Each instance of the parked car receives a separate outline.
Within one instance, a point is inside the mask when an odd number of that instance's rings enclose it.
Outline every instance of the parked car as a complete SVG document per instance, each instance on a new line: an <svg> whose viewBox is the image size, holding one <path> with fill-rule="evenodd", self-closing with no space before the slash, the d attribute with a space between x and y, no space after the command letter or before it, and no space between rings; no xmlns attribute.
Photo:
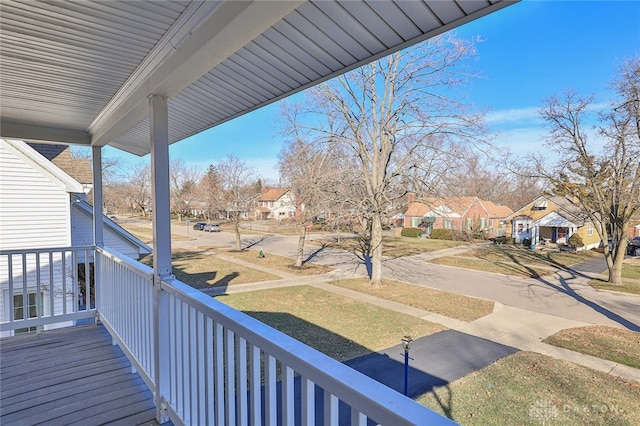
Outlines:
<svg viewBox="0 0 640 426"><path fill-rule="evenodd" d="M206 224L203 230L207 232L220 232L220 228L219 225L215 224Z"/></svg>
<svg viewBox="0 0 640 426"><path fill-rule="evenodd" d="M194 224L193 227L194 230L203 230L206 225L204 222L198 222Z"/></svg>
<svg viewBox="0 0 640 426"><path fill-rule="evenodd" d="M628 240L627 245L627 254L630 255L636 256L640 256L640 236L638 236Z"/></svg>

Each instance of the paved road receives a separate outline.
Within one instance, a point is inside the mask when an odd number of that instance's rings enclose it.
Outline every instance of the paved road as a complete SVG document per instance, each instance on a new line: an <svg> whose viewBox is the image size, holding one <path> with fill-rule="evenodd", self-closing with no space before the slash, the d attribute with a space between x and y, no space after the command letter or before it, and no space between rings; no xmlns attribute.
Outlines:
<svg viewBox="0 0 640 426"><path fill-rule="evenodd" d="M383 263L383 273L385 277L498 302L504 305L588 323L620 326L640 331L640 296L596 290L586 283L590 275L601 273L602 261L595 261L576 266L576 271L565 271L536 279L527 279L499 274L493 274L437 265L426 261L433 255L424 254L416 256L404 257L396 259L385 259ZM305 245L305 255L314 262L332 267L345 276L366 275L366 269L363 259L352 253L319 246ZM297 250L297 236L254 235L242 237L243 247L249 246L283 256L294 257ZM226 232L210 233L191 231L194 240L173 243L177 245L206 246L217 245L235 247L235 235ZM185 227L175 226L173 232L185 231ZM322 237L311 235L312 240Z"/></svg>

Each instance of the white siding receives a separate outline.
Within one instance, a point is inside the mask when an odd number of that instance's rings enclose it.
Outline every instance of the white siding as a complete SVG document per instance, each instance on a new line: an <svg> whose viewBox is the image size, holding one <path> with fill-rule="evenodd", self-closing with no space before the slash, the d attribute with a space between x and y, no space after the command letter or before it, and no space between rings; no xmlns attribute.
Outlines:
<svg viewBox="0 0 640 426"><path fill-rule="evenodd" d="M3 144L0 144L0 250L48 248L53 247L66 247L71 245L69 194L61 184L55 182L44 172ZM14 274L19 275L14 283L14 294L23 292L23 278L28 292L34 292L37 287L35 276L36 267L32 257L26 262L26 277L22 273L22 264L19 257L14 260ZM0 267L0 317L5 321L10 314L5 298L9 296L9 289L7 271L7 259L3 257ZM41 278L44 312L48 315L51 305L51 286L58 292L61 285L59 281L60 273L56 274L53 283L48 282L49 266L44 266L42 270L44 274ZM69 311L76 309L71 305L70 296L56 293L53 300L54 310L62 309L63 299L67 300ZM40 265L47 265L48 261L44 256ZM61 265L57 261L53 269L59 269Z"/></svg>
<svg viewBox="0 0 640 426"><path fill-rule="evenodd" d="M11 249L38 248L69 246L71 243L70 226L69 195L65 189L53 182L29 163L4 146L0 144L0 249L5 250Z"/></svg>
<svg viewBox="0 0 640 426"><path fill-rule="evenodd" d="M93 228L92 217L85 213L79 208L75 207L71 209L72 211L72 242L74 246L80 246L93 245ZM104 229L104 245L122 254L137 260L139 257L138 247L115 232L105 224Z"/></svg>

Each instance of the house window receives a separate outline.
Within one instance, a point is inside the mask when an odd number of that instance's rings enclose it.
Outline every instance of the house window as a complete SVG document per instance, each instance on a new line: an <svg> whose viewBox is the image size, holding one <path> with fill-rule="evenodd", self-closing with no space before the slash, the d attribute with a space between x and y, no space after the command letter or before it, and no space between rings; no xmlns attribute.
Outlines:
<svg viewBox="0 0 640 426"><path fill-rule="evenodd" d="M412 216L410 223L412 228L413 227L418 227L420 223L420 218L413 218Z"/></svg>
<svg viewBox="0 0 640 426"><path fill-rule="evenodd" d="M453 220L445 219L443 221L443 227L446 229L453 229Z"/></svg>
<svg viewBox="0 0 640 426"><path fill-rule="evenodd" d="M486 218L480 218L480 229L484 229L486 226Z"/></svg>
<svg viewBox="0 0 640 426"><path fill-rule="evenodd" d="M588 236L592 236L594 231L593 225L594 224L590 223L588 225L588 230L587 232Z"/></svg>
<svg viewBox="0 0 640 426"><path fill-rule="evenodd" d="M466 221L466 229L469 230L472 228L472 220L471 218L467 218Z"/></svg>
<svg viewBox="0 0 640 426"><path fill-rule="evenodd" d="M493 219L489 219L489 228L493 228L494 224L493 223Z"/></svg>
<svg viewBox="0 0 640 426"><path fill-rule="evenodd" d="M38 301L37 292L27 293L27 303L25 307L23 294L17 294L13 296L14 305L13 314L13 320L20 320L30 318L36 318L38 311L38 304L41 312L43 307L42 298L42 293L40 296ZM32 327L28 327L17 329L15 330L15 334L25 333L37 331L38 327L34 326ZM25 318L25 311L27 315Z"/></svg>

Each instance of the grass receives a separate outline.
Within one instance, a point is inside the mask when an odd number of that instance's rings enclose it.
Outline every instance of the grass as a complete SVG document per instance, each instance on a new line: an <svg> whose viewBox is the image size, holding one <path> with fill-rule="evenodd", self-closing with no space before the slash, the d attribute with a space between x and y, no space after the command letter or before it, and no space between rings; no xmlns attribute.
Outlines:
<svg viewBox="0 0 640 426"><path fill-rule="evenodd" d="M181 281L197 289L201 289L263 281L280 279L280 277L241 265L233 263L217 258L209 252L203 251L174 250L172 254L173 274ZM149 256L142 260L146 265L152 265L152 256Z"/></svg>
<svg viewBox="0 0 640 426"><path fill-rule="evenodd" d="M117 223L126 230L145 243L150 244L153 240L153 230L150 228L124 223ZM182 235L172 233L171 236L172 241L184 241L191 239L187 237Z"/></svg>
<svg viewBox="0 0 640 426"><path fill-rule="evenodd" d="M388 257L395 258L420 254L469 244L461 241L451 241L420 238L385 236L383 239L383 255ZM341 241L333 240L312 241L311 244L322 244L334 248L349 251L362 251L361 243L359 239L354 237L344 237L339 240Z"/></svg>
<svg viewBox="0 0 640 426"><path fill-rule="evenodd" d="M545 339L544 342L560 347L627 365L636 368L640 368L640 333L628 330L605 326L589 326L563 330Z"/></svg>
<svg viewBox="0 0 640 426"><path fill-rule="evenodd" d="M519 276L529 278L535 278L553 273L560 269L568 267L585 260L600 255L590 251L582 251L577 253L534 251L512 246L491 246L467 251L456 256L447 256L434 259L430 261L431 263L502 274Z"/></svg>
<svg viewBox="0 0 640 426"><path fill-rule="evenodd" d="M489 301L410 284L389 280L384 280L384 286L379 288L371 287L366 279L356 279L342 280L331 283L334 285L404 304L464 321L473 321L493 312L494 303Z"/></svg>
<svg viewBox="0 0 640 426"><path fill-rule="evenodd" d="M622 274L623 278L638 279L640 280L640 265L633 265L625 263L623 265Z"/></svg>
<svg viewBox="0 0 640 426"><path fill-rule="evenodd" d="M637 405L640 400L640 386L636 383L568 362L529 352L519 352L436 390L432 393L421 396L418 401L464 425L526 425L545 424L580 425L584 424L618 426L640 424L640 410Z"/></svg>
<svg viewBox="0 0 640 426"><path fill-rule="evenodd" d="M605 290L622 292L632 294L636 294L640 295L640 282L623 281L622 285L615 285L611 284L604 279L589 280L589 285L597 289Z"/></svg>
<svg viewBox="0 0 640 426"><path fill-rule="evenodd" d="M224 252L225 255L229 255L240 260L251 262L257 265L261 265L269 268L302 276L328 273L332 271L330 267L312 263L303 263L302 267L296 267L293 259L287 257L266 253L265 257L259 258L259 250L244 250L240 251L234 250L229 250Z"/></svg>
<svg viewBox="0 0 640 426"><path fill-rule="evenodd" d="M411 316L372 305L309 286L296 286L232 294L218 297L219 300L256 318L339 361L343 361L400 344L401 337L407 334L416 338L442 331L444 327Z"/></svg>

